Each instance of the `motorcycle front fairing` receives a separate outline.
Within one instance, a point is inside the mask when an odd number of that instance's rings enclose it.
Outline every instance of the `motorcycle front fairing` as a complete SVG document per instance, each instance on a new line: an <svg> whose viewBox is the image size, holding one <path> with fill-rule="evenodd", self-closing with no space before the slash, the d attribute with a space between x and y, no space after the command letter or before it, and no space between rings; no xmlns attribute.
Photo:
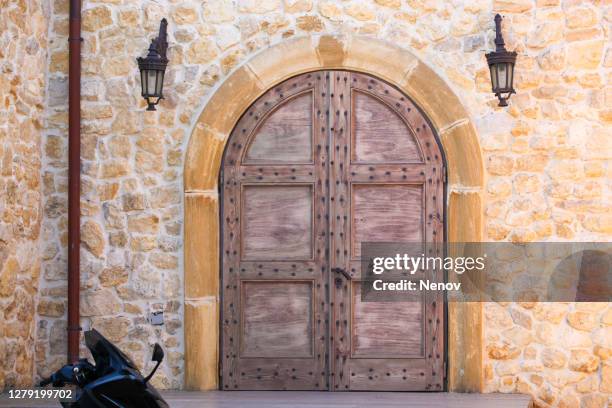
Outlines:
<svg viewBox="0 0 612 408"><path fill-rule="evenodd" d="M95 330L91 330L85 333L86 344L95 360L95 380L87 384L80 390L79 407L96 407L105 408L109 407L126 408L168 408L167 404L155 388L146 381L132 360Z"/></svg>

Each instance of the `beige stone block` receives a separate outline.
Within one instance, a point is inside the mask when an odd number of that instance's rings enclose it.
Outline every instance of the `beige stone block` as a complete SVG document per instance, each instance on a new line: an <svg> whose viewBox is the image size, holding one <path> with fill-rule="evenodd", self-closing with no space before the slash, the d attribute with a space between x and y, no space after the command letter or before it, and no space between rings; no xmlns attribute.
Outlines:
<svg viewBox="0 0 612 408"><path fill-rule="evenodd" d="M310 15L304 15L306 16L301 16L296 19L296 23L297 27L304 31L313 32L318 32L324 30L324 25L322 20L318 16Z"/></svg>
<svg viewBox="0 0 612 408"><path fill-rule="evenodd" d="M236 122L241 115L264 90L252 71L246 67L242 67L232 73L230 77L226 79L225 83L217 90L204 109L198 120L198 125L195 130L197 130L203 126L223 135L224 138L228 136L233 128ZM207 156L204 160L211 160Z"/></svg>
<svg viewBox="0 0 612 408"><path fill-rule="evenodd" d="M482 216L483 212L483 205L481 193L473 192L461 192L451 191L449 195L449 242L482 242L483 222Z"/></svg>
<svg viewBox="0 0 612 408"><path fill-rule="evenodd" d="M152 253L149 257L149 262L154 266L159 269L168 270L176 270L178 267L178 257L172 254L162 253Z"/></svg>
<svg viewBox="0 0 612 408"><path fill-rule="evenodd" d="M218 56L219 51L213 40L207 37L202 37L192 42L187 50L185 56L188 63L197 64L208 64Z"/></svg>
<svg viewBox="0 0 612 408"><path fill-rule="evenodd" d="M574 42L568 45L568 55L572 55L572 58L568 60L568 64L575 69L593 69L598 67L602 59L604 47L604 40L593 40L591 41L586 41Z"/></svg>
<svg viewBox="0 0 612 408"><path fill-rule="evenodd" d="M544 48L552 44L558 43L563 37L563 29L562 25L555 21L549 22L541 22L527 39L527 45L532 48L539 49Z"/></svg>
<svg viewBox="0 0 612 408"><path fill-rule="evenodd" d="M513 344L522 348L528 345L533 341L533 337L530 331L520 326L516 326L511 328L504 331L503 335L507 340Z"/></svg>
<svg viewBox="0 0 612 408"><path fill-rule="evenodd" d="M571 350L571 354L569 362L569 368L574 371L590 373L597 371L599 367L599 358L590 353L589 351L581 349L575 349Z"/></svg>
<svg viewBox="0 0 612 408"><path fill-rule="evenodd" d="M130 238L130 250L137 252L147 252L152 250L157 247L157 241L156 237L148 236L138 236Z"/></svg>
<svg viewBox="0 0 612 408"><path fill-rule="evenodd" d="M596 215L587 215L582 223L584 227L588 230L593 232L604 233L608 234L612 233L612 214L600 214Z"/></svg>
<svg viewBox="0 0 612 408"><path fill-rule="evenodd" d="M268 88L285 79L300 73L320 68L321 66L315 49L309 37L301 37L294 39L285 41L266 50L266 52L256 55L248 62L248 66L265 88Z"/></svg>
<svg viewBox="0 0 612 408"><path fill-rule="evenodd" d="M487 346L487 353L490 358L496 360L504 360L513 359L519 356L521 352L519 348L510 345L506 343L501 344L493 344Z"/></svg>
<svg viewBox="0 0 612 408"><path fill-rule="evenodd" d="M113 111L111 105L98 105L86 104L81 110L81 116L83 120L87 120L108 119L113 117Z"/></svg>
<svg viewBox="0 0 612 408"><path fill-rule="evenodd" d="M601 318L601 323L608 326L612 326L612 307L608 307L608 308L604 313Z"/></svg>
<svg viewBox="0 0 612 408"><path fill-rule="evenodd" d="M296 13L309 12L312 8L312 0L284 0L285 11L289 13Z"/></svg>
<svg viewBox="0 0 612 408"><path fill-rule="evenodd" d="M38 304L37 308L37 312L40 316L53 317L59 317L64 316L65 306L63 301L54 301L43 299Z"/></svg>
<svg viewBox="0 0 612 408"><path fill-rule="evenodd" d="M110 58L107 58L102 65L101 70L99 66L96 70L96 73L100 73L103 77L107 78L119 76L124 77L128 76L134 69L134 63L133 59L125 55L121 55Z"/></svg>
<svg viewBox="0 0 612 408"><path fill-rule="evenodd" d="M52 54L50 59L49 70L51 72L55 72L68 73L68 51L59 51Z"/></svg>
<svg viewBox="0 0 612 408"><path fill-rule="evenodd" d="M449 303L449 359L450 363L449 380L449 389L458 392L481 392L483 388L483 317L482 303L461 302L461 303ZM483 210L482 198L480 193L467 193L451 192L449 198L449 242L479 242L483 240L483 222L482 218Z"/></svg>
<svg viewBox="0 0 612 408"><path fill-rule="evenodd" d="M574 393L570 391L566 391L559 399L558 408L570 408L579 407L580 405L580 401L576 395Z"/></svg>
<svg viewBox="0 0 612 408"><path fill-rule="evenodd" d="M566 26L571 29L589 27L597 23L598 18L596 12L590 7L574 7L566 10L565 14L566 22Z"/></svg>
<svg viewBox="0 0 612 408"><path fill-rule="evenodd" d="M389 45L383 46L377 41L372 41L367 38L359 37L353 37L347 44L345 57L343 63L346 67L360 71L373 74L397 84L401 84L402 80L418 62L417 58L411 53L398 47Z"/></svg>
<svg viewBox="0 0 612 408"><path fill-rule="evenodd" d="M209 0L202 4L204 20L208 22L215 23L226 22L231 21L235 18L236 12L235 7L233 3L226 0Z"/></svg>
<svg viewBox="0 0 612 408"><path fill-rule="evenodd" d="M281 4L279 0L238 0L238 7L240 11L246 13L250 13L261 14L281 9Z"/></svg>
<svg viewBox="0 0 612 408"><path fill-rule="evenodd" d="M82 16L82 25L83 31L93 32L108 26L112 24L112 17L110 8L105 6L99 6L83 11Z"/></svg>
<svg viewBox="0 0 612 408"><path fill-rule="evenodd" d="M598 130L586 135L586 145L587 149L586 156L590 159L608 159L612 158L612 130L606 129L602 130Z"/></svg>
<svg viewBox="0 0 612 408"><path fill-rule="evenodd" d="M602 380L600 386L600 391L607 393L612 393L612 362L608 362L603 364L602 369L602 375L601 373Z"/></svg>
<svg viewBox="0 0 612 408"><path fill-rule="evenodd" d="M486 167L488 172L493 175L498 175L502 176L511 174L513 170L514 166L514 160L512 157L501 154L497 154L495 155L491 155L487 158L486 163Z"/></svg>
<svg viewBox="0 0 612 408"><path fill-rule="evenodd" d="M350 16L359 21L367 21L375 19L375 13L373 8L366 3L357 1L356 1L349 4L344 7L345 12Z"/></svg>
<svg viewBox="0 0 612 408"><path fill-rule="evenodd" d="M187 301L185 305L185 325L186 329L185 338L185 388L189 390L216 390L218 386L218 365L219 353L218 348L219 340L218 325L219 313L216 301L204 302L193 302Z"/></svg>
<svg viewBox="0 0 612 408"><path fill-rule="evenodd" d="M125 268L118 266L113 266L103 269L98 278L100 284L104 287L113 287L121 285L127 283L128 279L128 272Z"/></svg>
<svg viewBox="0 0 612 408"><path fill-rule="evenodd" d="M342 10L332 1L321 1L319 4L319 12L322 16L334 21L341 20L342 18Z"/></svg>
<svg viewBox="0 0 612 408"><path fill-rule="evenodd" d="M493 0L493 11L497 13L522 13L532 9L533 5L532 1L528 0Z"/></svg>
<svg viewBox="0 0 612 408"><path fill-rule="evenodd" d="M120 26L125 27L132 27L136 26L140 24L140 15L138 10L121 10L118 14L118 21Z"/></svg>
<svg viewBox="0 0 612 408"><path fill-rule="evenodd" d="M514 322L515 323L519 325L528 330L530 330L532 326L532 319L528 314L521 310L517 308L511 308L510 313Z"/></svg>
<svg viewBox="0 0 612 408"><path fill-rule="evenodd" d="M0 296L4 296L3 297L12 295L15 290L15 284L19 270L19 264L15 258L11 257L3 263L2 268L0 272Z"/></svg>
<svg viewBox="0 0 612 408"><path fill-rule="evenodd" d="M114 178L124 176L129 173L129 163L125 160L118 159L116 160L110 160L103 163L100 168L100 177L104 179L107 178Z"/></svg>
<svg viewBox="0 0 612 408"><path fill-rule="evenodd" d="M184 183L185 191L204 190L211 190L215 188L217 184L219 171L225 142L218 137L216 133L206 126L203 122L199 122L196 126L190 139L186 154L184 176Z"/></svg>
<svg viewBox="0 0 612 408"><path fill-rule="evenodd" d="M464 123L463 125L456 126L441 134L441 140L447 160L449 181L450 186L467 187L482 187L484 182L483 178L484 172L483 163L478 141L471 123Z"/></svg>
<svg viewBox="0 0 612 408"><path fill-rule="evenodd" d="M533 310L533 316L537 319L543 321L547 321L554 324L559 324L564 318L567 313L568 306L566 304L558 303L546 303L542 302L536 304Z"/></svg>
<svg viewBox="0 0 612 408"><path fill-rule="evenodd" d="M599 386L599 380L597 375L591 375L587 377L585 373L579 373L584 377L576 383L576 390L580 393L589 393L597 390Z"/></svg>
<svg viewBox="0 0 612 408"><path fill-rule="evenodd" d="M594 354L599 357L602 361L605 361L612 357L612 349L600 346L601 345L596 345L593 349Z"/></svg>
<svg viewBox="0 0 612 408"><path fill-rule="evenodd" d="M346 55L346 44L348 39L344 37L325 35L318 38L318 42L316 46L316 53L318 57L319 63L322 68L339 68L344 66L344 62Z"/></svg>
<svg viewBox="0 0 612 408"><path fill-rule="evenodd" d="M185 287L185 297L190 298L209 296L217 297L219 290L219 238L218 203L217 198L201 194L186 194L185 199L185 250L184 254L185 274L185 281L190 283Z"/></svg>
<svg viewBox="0 0 612 408"><path fill-rule="evenodd" d="M198 20L198 13L195 8L184 5L177 6L172 12L172 17L175 23L179 25L191 24Z"/></svg>
<svg viewBox="0 0 612 408"><path fill-rule="evenodd" d="M498 222L494 221L489 221L486 228L487 236L495 241L501 241L505 239L508 235L510 233L510 229L502 224Z"/></svg>
<svg viewBox="0 0 612 408"><path fill-rule="evenodd" d="M153 154L160 155L164 152L164 131L161 129L148 127L143 129L138 137L135 145L143 150Z"/></svg>
<svg viewBox="0 0 612 408"><path fill-rule="evenodd" d="M513 182L514 189L517 193L521 194L525 194L537 192L540 188L540 181L538 177L533 175L524 174L520 174L515 176Z"/></svg>
<svg viewBox="0 0 612 408"><path fill-rule="evenodd" d="M512 192L512 184L507 180L499 178L488 181L487 186L487 192L491 197L498 198L504 198L510 196Z"/></svg>
<svg viewBox="0 0 612 408"><path fill-rule="evenodd" d="M128 232L151 233L157 233L159 226L159 217L156 215L146 215L142 216L138 215L128 216Z"/></svg>
<svg viewBox="0 0 612 408"><path fill-rule="evenodd" d="M81 227L81 242L84 246L87 249L94 255L99 258L101 258L104 252L105 246L105 241L102 228L99 224L94 221L86 221Z"/></svg>
<svg viewBox="0 0 612 408"><path fill-rule="evenodd" d="M556 46L545 49L537 58L538 62L541 69L546 70L560 70L564 68L566 61L566 52L565 47L560 46Z"/></svg>
<svg viewBox="0 0 612 408"><path fill-rule="evenodd" d="M581 403L580 408L604 408L607 406L608 398L607 396L603 394L594 393L581 397Z"/></svg>
<svg viewBox="0 0 612 408"><path fill-rule="evenodd" d="M462 124L468 117L462 103L447 84L431 69L420 61L406 76L401 84L401 88L405 90L425 112L429 118L433 121L435 127L443 134L445 129Z"/></svg>
<svg viewBox="0 0 612 408"><path fill-rule="evenodd" d="M92 291L86 291L81 294L80 305L81 316L85 317L106 315L111 316L118 314L121 309L121 302L117 296L109 289L102 289L104 290Z"/></svg>
<svg viewBox="0 0 612 408"><path fill-rule="evenodd" d="M566 355L561 350L553 348L545 348L541 353L541 357L542 363L545 367L557 369L564 367L567 361Z"/></svg>
<svg viewBox="0 0 612 408"><path fill-rule="evenodd" d="M111 341L116 342L122 341L127 337L129 329L131 325L131 321L129 318L122 316L112 316L114 317L93 318L91 323L92 327L99 331L103 335Z"/></svg>

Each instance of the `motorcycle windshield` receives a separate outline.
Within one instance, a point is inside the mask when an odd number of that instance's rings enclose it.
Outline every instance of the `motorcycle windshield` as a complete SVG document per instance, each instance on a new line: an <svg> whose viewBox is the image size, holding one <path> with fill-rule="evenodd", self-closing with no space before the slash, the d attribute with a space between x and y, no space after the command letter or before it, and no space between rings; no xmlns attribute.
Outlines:
<svg viewBox="0 0 612 408"><path fill-rule="evenodd" d="M122 365L133 369L138 370L136 366L132 360L97 331L98 330L93 329L85 332L85 341L87 346L91 352L96 364L96 370L100 370L100 372L106 372L109 368L120 369Z"/></svg>

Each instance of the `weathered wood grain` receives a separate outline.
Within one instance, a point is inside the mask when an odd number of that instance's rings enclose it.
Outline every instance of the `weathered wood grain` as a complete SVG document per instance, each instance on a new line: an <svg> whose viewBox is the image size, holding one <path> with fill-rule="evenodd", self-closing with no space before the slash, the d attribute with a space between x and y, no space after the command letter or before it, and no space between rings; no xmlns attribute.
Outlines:
<svg viewBox="0 0 612 408"><path fill-rule="evenodd" d="M312 314L313 294L312 281L301 282L257 281L246 281L242 280L242 326L240 336L242 357L270 357L283 358L312 357L313 349L313 318Z"/></svg>
<svg viewBox="0 0 612 408"><path fill-rule="evenodd" d="M246 164L277 163L311 163L313 154L312 143L312 129L313 99L312 92L306 92L284 102L266 117L262 121L254 133L254 138L250 142L243 162Z"/></svg>
<svg viewBox="0 0 612 408"><path fill-rule="evenodd" d="M391 108L372 95L361 91L351 92L352 102L352 131L351 135L352 151L352 161L366 163L422 163L422 155L412 131L400 116L394 113Z"/></svg>
<svg viewBox="0 0 612 408"><path fill-rule="evenodd" d="M241 234L242 242L242 260L285 260L289 259L308 260L312 258L313 193L310 185L259 185L248 184L242 190L242 200L243 226Z"/></svg>

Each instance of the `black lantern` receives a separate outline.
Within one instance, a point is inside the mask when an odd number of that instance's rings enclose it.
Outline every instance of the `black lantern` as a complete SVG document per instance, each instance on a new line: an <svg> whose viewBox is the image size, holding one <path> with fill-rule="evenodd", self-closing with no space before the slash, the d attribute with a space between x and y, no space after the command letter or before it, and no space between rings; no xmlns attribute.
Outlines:
<svg viewBox="0 0 612 408"><path fill-rule="evenodd" d="M142 97L146 100L148 105L147 111L156 111L155 107L163 97L163 84L165 71L168 61L166 55L166 51L168 46L167 39L167 21L164 17L160 22L159 36L151 41L151 44L148 50L148 55L144 58L141 57L137 58L141 76Z"/></svg>
<svg viewBox="0 0 612 408"><path fill-rule="evenodd" d="M517 53L515 52L509 52L505 49L505 45L501 31L501 25L502 17L498 14L494 18L496 29L496 35L495 39L496 51L486 54L486 56L490 71L493 92L499 99L499 106L508 106L507 101L515 91L513 87L514 69Z"/></svg>

